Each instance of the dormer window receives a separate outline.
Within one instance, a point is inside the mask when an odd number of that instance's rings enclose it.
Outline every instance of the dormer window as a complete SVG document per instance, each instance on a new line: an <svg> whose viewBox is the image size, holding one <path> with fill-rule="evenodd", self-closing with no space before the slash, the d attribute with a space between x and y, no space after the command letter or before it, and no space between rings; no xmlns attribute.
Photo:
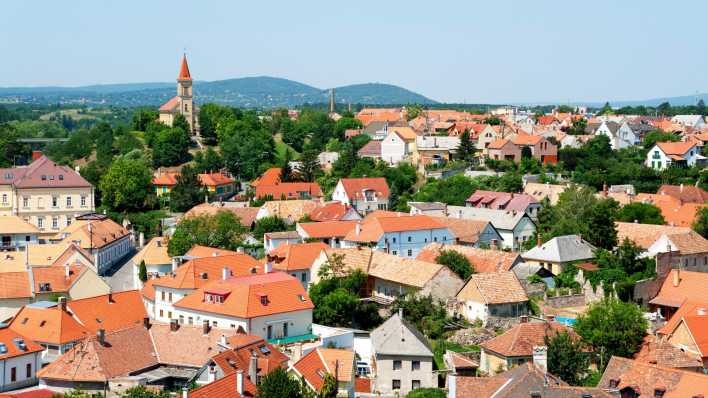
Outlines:
<svg viewBox="0 0 708 398"><path fill-rule="evenodd" d="M260 303L265 306L268 305L268 296L265 294L260 294L260 293L258 294L260 301Z"/></svg>
<svg viewBox="0 0 708 398"><path fill-rule="evenodd" d="M63 175L59 175L58 178L59 180L63 181L64 180L64 176Z"/></svg>

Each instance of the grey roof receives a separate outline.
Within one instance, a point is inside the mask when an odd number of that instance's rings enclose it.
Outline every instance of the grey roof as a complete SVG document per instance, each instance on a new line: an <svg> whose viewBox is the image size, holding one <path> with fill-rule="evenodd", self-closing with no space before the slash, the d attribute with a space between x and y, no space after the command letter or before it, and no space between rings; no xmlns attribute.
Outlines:
<svg viewBox="0 0 708 398"><path fill-rule="evenodd" d="M445 210L447 205L441 202L411 202L407 202L407 203L409 207L414 207L418 209L423 211L436 210Z"/></svg>
<svg viewBox="0 0 708 398"><path fill-rule="evenodd" d="M611 185L609 188L609 192L616 193L626 193L631 195L635 195L636 191L633 185L631 184L624 184L622 185Z"/></svg>
<svg viewBox="0 0 708 398"><path fill-rule="evenodd" d="M577 235L564 235L552 239L540 246L537 246L522 254L522 258L527 259L563 263L581 260L593 259L595 247Z"/></svg>
<svg viewBox="0 0 708 398"><path fill-rule="evenodd" d="M448 206L447 212L449 217L454 218L472 219L488 221L497 229L506 230L513 230L523 217L528 217L524 211L501 210L459 206Z"/></svg>
<svg viewBox="0 0 708 398"><path fill-rule="evenodd" d="M433 352L426 337L413 326L402 318L396 313L381 325L371 332L371 337L372 345L376 354L393 355L433 357Z"/></svg>

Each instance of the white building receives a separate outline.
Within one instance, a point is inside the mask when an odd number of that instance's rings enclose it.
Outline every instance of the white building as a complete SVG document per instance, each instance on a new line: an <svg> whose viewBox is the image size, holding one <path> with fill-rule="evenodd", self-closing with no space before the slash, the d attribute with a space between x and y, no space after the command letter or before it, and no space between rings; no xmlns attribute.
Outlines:
<svg viewBox="0 0 708 398"><path fill-rule="evenodd" d="M37 383L36 372L42 365L41 354L43 350L41 346L24 338L7 327L2 327L0 330L0 366L2 369L2 378L0 382L0 392L8 391L33 385Z"/></svg>
<svg viewBox="0 0 708 398"><path fill-rule="evenodd" d="M471 219L481 220L490 222L497 230L503 238L502 247L510 249L515 251L520 249L524 242L530 239L534 239L536 232L536 226L530 217L524 212L457 206L448 206L448 217L454 218Z"/></svg>
<svg viewBox="0 0 708 398"><path fill-rule="evenodd" d="M386 136L381 143L381 158L383 160L391 165L395 165L407 158L412 154L415 148L417 134L409 127L390 127Z"/></svg>
<svg viewBox="0 0 708 398"><path fill-rule="evenodd" d="M365 215L376 210L387 210L389 205L390 190L385 178L344 178L339 180L332 194L332 199L352 207L360 214Z"/></svg>
<svg viewBox="0 0 708 398"><path fill-rule="evenodd" d="M704 119L702 115L676 115L670 120L674 123L678 123L682 125L687 127L691 127L696 129L700 129L707 126Z"/></svg>
<svg viewBox="0 0 708 398"><path fill-rule="evenodd" d="M663 170L671 166L688 167L695 166L699 157L703 158L699 153L695 143L689 142L658 142L647 152L647 157L645 162L645 166L658 170Z"/></svg>

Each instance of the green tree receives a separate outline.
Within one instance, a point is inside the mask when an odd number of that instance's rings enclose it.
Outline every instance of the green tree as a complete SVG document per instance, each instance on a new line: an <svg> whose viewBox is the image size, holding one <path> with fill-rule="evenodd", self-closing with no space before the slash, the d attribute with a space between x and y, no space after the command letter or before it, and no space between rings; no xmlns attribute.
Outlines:
<svg viewBox="0 0 708 398"><path fill-rule="evenodd" d="M407 294L397 298L391 306L391 312L392 314L402 310L405 319L413 323L415 327L429 338L434 340L442 337L446 330L446 325L452 320L448 315L445 305L441 302L436 302L430 295L426 296Z"/></svg>
<svg viewBox="0 0 708 398"><path fill-rule="evenodd" d="M140 281L144 283L148 280L147 271L146 265L144 260L141 260L140 264L139 265L139 277Z"/></svg>
<svg viewBox="0 0 708 398"><path fill-rule="evenodd" d="M435 260L436 263L446 266L458 275L461 279L466 280L475 271L467 257L454 250L442 250Z"/></svg>
<svg viewBox="0 0 708 398"><path fill-rule="evenodd" d="M600 358L600 371L602 371L611 357L616 356L630 358L639 350L646 332L648 325L639 307L633 303L626 303L616 299L608 298L590 306L588 311L577 319L574 329L582 338L584 342L590 345Z"/></svg>
<svg viewBox="0 0 708 398"><path fill-rule="evenodd" d="M166 398L170 397L170 391L161 391L157 392L155 391L149 390L144 386L140 386L132 387L124 392L121 396L123 398Z"/></svg>
<svg viewBox="0 0 708 398"><path fill-rule="evenodd" d="M288 226L284 220L276 215L270 216L261 218L256 221L255 226L253 230L253 235L259 239L263 239L263 235L266 233L284 231L288 230Z"/></svg>
<svg viewBox="0 0 708 398"><path fill-rule="evenodd" d="M29 147L18 142L19 135L16 129L12 125L5 123L0 123L0 167L10 167L14 166L16 161L26 157L29 153Z"/></svg>
<svg viewBox="0 0 708 398"><path fill-rule="evenodd" d="M662 225L666 223L660 209L654 205L647 203L636 202L625 205L618 211L617 219L618 221L629 222L636 222L646 224L651 224Z"/></svg>
<svg viewBox="0 0 708 398"><path fill-rule="evenodd" d="M163 129L157 133L152 147L153 151L152 155L154 167L179 165L187 160L189 156L188 152L189 148L189 138L182 128L171 128Z"/></svg>
<svg viewBox="0 0 708 398"><path fill-rule="evenodd" d="M170 192L170 209L174 212L184 212L192 208L203 200L205 192L203 188L196 172L191 166L187 165L182 168L180 175L177 178L177 183Z"/></svg>
<svg viewBox="0 0 708 398"><path fill-rule="evenodd" d="M708 108L707 108L703 99L699 99L699 100L696 105L696 113L701 115L705 117L706 116L708 115Z"/></svg>
<svg viewBox="0 0 708 398"><path fill-rule="evenodd" d="M221 170L224 166L224 161L222 156L215 150L211 147L207 147L207 149L202 151L197 152L194 157L195 166L194 166L197 173L204 173L213 172Z"/></svg>
<svg viewBox="0 0 708 398"><path fill-rule="evenodd" d="M669 102L662 102L656 109L658 114L664 116L669 115L671 111L671 106Z"/></svg>
<svg viewBox="0 0 708 398"><path fill-rule="evenodd" d="M244 119L237 119L233 117L226 118L219 124L218 129L219 144L228 170L240 179L250 180L256 177L266 168L274 164L275 158L275 144L272 136L257 119L253 120L243 115Z"/></svg>
<svg viewBox="0 0 708 398"><path fill-rule="evenodd" d="M444 398L448 397L444 390L437 388L420 388L413 390L406 395L407 398Z"/></svg>
<svg viewBox="0 0 708 398"><path fill-rule="evenodd" d="M702 206L698 211L696 218L692 226L693 230L697 232L705 238L708 238L708 208Z"/></svg>
<svg viewBox="0 0 708 398"><path fill-rule="evenodd" d="M598 115L610 115L614 114L613 110L608 101L603 106L598 113Z"/></svg>
<svg viewBox="0 0 708 398"><path fill-rule="evenodd" d="M292 167L291 169L290 163L292 159L292 154L289 148L286 147L281 166L281 181L286 182L293 181L294 177Z"/></svg>
<svg viewBox="0 0 708 398"><path fill-rule="evenodd" d="M680 141L680 137L675 134L663 131L663 130L658 129L649 132L645 135L642 144L644 148L648 150L652 148L657 142L675 142Z"/></svg>
<svg viewBox="0 0 708 398"><path fill-rule="evenodd" d="M138 131L145 132L149 123L157 120L160 114L156 111L151 109L144 108L135 111L132 118L132 129Z"/></svg>
<svg viewBox="0 0 708 398"><path fill-rule="evenodd" d="M338 382L331 373L326 373L323 379L323 384L318 395L321 398L336 398L338 395Z"/></svg>
<svg viewBox="0 0 708 398"><path fill-rule="evenodd" d="M277 368L265 376L257 387L256 398L302 398L301 385L298 381L288 375L285 369L281 368Z"/></svg>
<svg viewBox="0 0 708 398"><path fill-rule="evenodd" d="M583 237L597 247L611 249L617 245L617 232L615 228L615 223L619 209L619 203L612 199L604 199L598 201L590 210L586 225L587 227Z"/></svg>
<svg viewBox="0 0 708 398"><path fill-rule="evenodd" d="M121 211L138 210L144 208L147 199L151 189L152 177L152 171L143 161L137 160L117 159L100 178L99 188L101 195L102 204L115 211Z"/></svg>
<svg viewBox="0 0 708 398"><path fill-rule="evenodd" d="M231 212L225 210L217 212L215 215L202 215L183 218L177 226L168 244L168 254L171 256L177 256L182 255L195 245L199 245L230 250L235 250L242 245L243 239L246 232L246 228L242 226L238 217Z"/></svg>
<svg viewBox="0 0 708 398"><path fill-rule="evenodd" d="M317 151L313 150L306 150L301 154L300 161L301 165L298 169L299 176L303 181L310 182L314 181L318 176L322 174L321 168L319 163Z"/></svg>
<svg viewBox="0 0 708 398"><path fill-rule="evenodd" d="M113 142L113 130L109 124L105 122L100 122L91 129L91 134L96 143L96 159L100 162L106 164L110 163L115 153Z"/></svg>
<svg viewBox="0 0 708 398"><path fill-rule="evenodd" d="M179 113L177 114L176 114L173 120L172 127L176 129L180 129L183 132L188 136L191 134L191 129L188 122L184 116L180 113Z"/></svg>
<svg viewBox="0 0 708 398"><path fill-rule="evenodd" d="M548 371L552 374L559 377L564 381L572 385L579 385L588 369L589 363L588 355L582 343L579 338L570 334L566 330L551 336L545 336L544 340L548 350Z"/></svg>
<svg viewBox="0 0 708 398"><path fill-rule="evenodd" d="M469 130L465 129L463 133L461 134L459 147L457 149L457 156L459 160L466 161L470 161L473 157L476 150L476 146L474 142L471 137Z"/></svg>

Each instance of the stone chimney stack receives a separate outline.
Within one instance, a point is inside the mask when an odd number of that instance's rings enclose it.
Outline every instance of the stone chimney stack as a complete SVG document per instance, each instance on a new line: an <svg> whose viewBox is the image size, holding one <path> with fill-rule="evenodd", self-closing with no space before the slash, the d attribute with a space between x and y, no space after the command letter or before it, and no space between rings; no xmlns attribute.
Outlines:
<svg viewBox="0 0 708 398"><path fill-rule="evenodd" d="M249 379L255 386L257 379L257 360L258 358L255 353L252 353L252 354L249 361L249 370L248 368L249 375Z"/></svg>
<svg viewBox="0 0 708 398"><path fill-rule="evenodd" d="M680 268L679 270L678 268L674 270L672 277L673 286L676 287L678 287L680 283Z"/></svg>
<svg viewBox="0 0 708 398"><path fill-rule="evenodd" d="M545 372L547 371L547 352L548 348L545 346L533 346L533 361L534 365L541 369Z"/></svg>
<svg viewBox="0 0 708 398"><path fill-rule="evenodd" d="M209 320L204 320L203 323L203 333L204 335L208 335L210 331L210 329Z"/></svg>
<svg viewBox="0 0 708 398"><path fill-rule="evenodd" d="M66 312L67 308L67 304L66 297L62 297L59 297L58 305L61 311L62 311Z"/></svg>
<svg viewBox="0 0 708 398"><path fill-rule="evenodd" d="M101 346L104 346L105 344L105 329L101 329L103 328L97 330L97 340Z"/></svg>
<svg viewBox="0 0 708 398"><path fill-rule="evenodd" d="M236 373L236 389L237 393L241 396L243 396L244 392L244 385L243 370L239 369Z"/></svg>

